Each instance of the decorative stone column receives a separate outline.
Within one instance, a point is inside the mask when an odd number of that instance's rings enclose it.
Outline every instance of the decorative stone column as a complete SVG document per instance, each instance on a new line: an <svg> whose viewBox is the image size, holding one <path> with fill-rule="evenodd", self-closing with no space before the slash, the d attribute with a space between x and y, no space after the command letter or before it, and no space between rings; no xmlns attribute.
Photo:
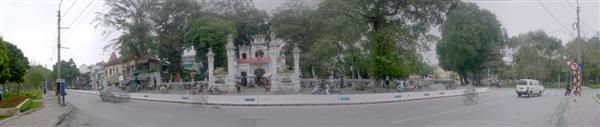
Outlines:
<svg viewBox="0 0 600 127"><path fill-rule="evenodd" d="M214 73L214 58L215 54L212 52L212 48L209 48L208 50L207 57L208 63L207 61L208 65L208 82L209 86L215 85L215 84L214 80L215 81L213 73Z"/></svg>
<svg viewBox="0 0 600 127"><path fill-rule="evenodd" d="M292 77L292 83L294 84L293 89L294 92L299 92L301 90L300 83L301 78L300 75L301 75L300 71L301 69L299 65L300 51L301 50L297 47L295 47L292 52L293 52L294 66L294 73Z"/></svg>
<svg viewBox="0 0 600 127"><path fill-rule="evenodd" d="M274 41L272 41L269 46L269 55L271 59L270 69L271 75L270 81L271 83L271 91L278 91L281 89L280 86L278 72L278 63L277 63L279 56L279 49L278 51L279 46L278 42Z"/></svg>
<svg viewBox="0 0 600 127"><path fill-rule="evenodd" d="M300 49L297 47L296 46L293 50L294 64L294 77L298 77L299 79L300 73L299 58L300 57L299 52L300 54Z"/></svg>
<svg viewBox="0 0 600 127"><path fill-rule="evenodd" d="M229 92L234 92L235 90L235 84L236 82L235 75L237 71L236 65L237 63L235 53L235 47L233 43L233 39L232 35L228 35L227 40L228 41L226 45L227 55L227 76L225 82L226 86L227 85L225 89Z"/></svg>

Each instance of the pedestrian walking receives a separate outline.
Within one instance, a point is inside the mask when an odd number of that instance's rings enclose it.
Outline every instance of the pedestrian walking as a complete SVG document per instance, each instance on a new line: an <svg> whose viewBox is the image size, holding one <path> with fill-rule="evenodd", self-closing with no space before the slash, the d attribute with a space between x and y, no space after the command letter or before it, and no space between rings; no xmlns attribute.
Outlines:
<svg viewBox="0 0 600 127"><path fill-rule="evenodd" d="M565 96L570 96L571 92L571 88L572 90L571 85L567 85L566 87Z"/></svg>

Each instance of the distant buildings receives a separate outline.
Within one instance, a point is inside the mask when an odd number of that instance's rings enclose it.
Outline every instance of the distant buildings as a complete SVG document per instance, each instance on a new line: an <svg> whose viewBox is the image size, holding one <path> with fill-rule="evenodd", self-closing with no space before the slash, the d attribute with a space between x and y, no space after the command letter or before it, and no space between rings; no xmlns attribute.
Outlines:
<svg viewBox="0 0 600 127"><path fill-rule="evenodd" d="M97 90L101 87L103 87L107 85L105 80L103 80L105 75L104 71L104 67L105 63L102 61L103 62L99 62L94 65L92 65L88 68L90 68L90 77L92 88L92 90Z"/></svg>
<svg viewBox="0 0 600 127"><path fill-rule="evenodd" d="M129 60L117 57L115 53L112 53L108 61L104 66L104 76L103 78L106 82L106 86L113 86L126 87L138 89L154 89L160 82L160 73L161 67L158 58L151 56L142 56L138 58L133 60Z"/></svg>

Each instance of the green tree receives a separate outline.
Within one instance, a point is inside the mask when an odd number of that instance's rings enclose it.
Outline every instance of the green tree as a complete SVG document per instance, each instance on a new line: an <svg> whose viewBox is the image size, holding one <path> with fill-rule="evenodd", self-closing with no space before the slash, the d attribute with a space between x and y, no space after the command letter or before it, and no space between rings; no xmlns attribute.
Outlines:
<svg viewBox="0 0 600 127"><path fill-rule="evenodd" d="M369 56L369 73L372 78L377 79L383 79L387 77L387 76L392 77L399 77L406 73L402 71L407 71L401 67L403 66L397 66L399 61L398 56L395 51L394 44L395 40L392 32L386 31L385 32L375 33L377 32L372 33L371 38L371 42L378 42L376 43L372 43L371 48ZM397 65L395 66L383 66L385 65Z"/></svg>
<svg viewBox="0 0 600 127"><path fill-rule="evenodd" d="M77 67L77 66L73 60L74 59L69 59L69 61L67 61L61 60L60 65L61 63L61 78L64 79L66 84L69 85L73 85L73 81L80 73L78 68ZM52 78L50 79L56 79L57 77L57 66L55 63L53 66L53 71L51 75Z"/></svg>
<svg viewBox="0 0 600 127"><path fill-rule="evenodd" d="M455 7L448 12L446 21L441 25L442 37L441 41L437 45L437 52L440 62L441 67L447 70L458 72L463 82L461 83L467 83L466 76L469 71L471 72L474 85L480 85L480 75L486 64L487 64L493 61L500 61L501 57L500 52L505 43L505 36L500 23L496 18L494 14L487 10L479 8L475 3L466 3L458 2Z"/></svg>
<svg viewBox="0 0 600 127"><path fill-rule="evenodd" d="M23 77L25 73L29 67L29 63L27 57L25 57L20 49L16 46L8 42L4 41L3 41L6 46L7 50L8 60L8 67L10 68L7 73L9 73L4 77L0 77L4 81L5 81L9 84L13 83L13 86L4 85L6 89L6 87L11 87L12 90L16 90L18 92L20 89L21 84L23 81Z"/></svg>
<svg viewBox="0 0 600 127"><path fill-rule="evenodd" d="M27 72L24 77L24 80L26 85L30 85L35 89L41 88L40 87L40 85L46 80L47 76L51 73L50 70L47 69L40 65L34 65L36 66L32 66Z"/></svg>
<svg viewBox="0 0 600 127"><path fill-rule="evenodd" d="M186 37L192 44L196 52L196 56L204 65L203 69L207 69L208 66L206 54L208 53L208 49L212 47L212 50L215 54L215 67L226 67L227 63L226 58L227 60L225 45L227 41L229 35L236 35L236 28L234 23L230 21L222 19L211 17L207 17L205 18L201 18L194 20L191 24L191 29L186 33Z"/></svg>
<svg viewBox="0 0 600 127"><path fill-rule="evenodd" d="M167 66L167 71L174 75L176 77L182 78L181 75L184 74L182 59L183 51L191 45L190 41L186 39L185 35L191 28L191 22L199 15L200 6L193 0L179 0L175 1L171 0L160 0L155 2L155 4L150 11L152 15L151 16L152 22L157 25L153 30L156 35L158 44L156 51L158 51L158 56L163 64Z"/></svg>
<svg viewBox="0 0 600 127"><path fill-rule="evenodd" d="M12 82L19 83L23 82L23 76L29 67L29 63L27 57L25 57L20 49L16 46L12 44L7 42L5 44L9 50L8 54L10 59L9 58L10 72L9 70L10 76L8 77L8 81Z"/></svg>
<svg viewBox="0 0 600 127"><path fill-rule="evenodd" d="M216 1L210 1L205 3L207 6L206 13L213 17L230 21L234 23L236 28L236 35L232 37L234 37L234 43L236 46L241 45L248 45L253 39L255 34L266 34L266 36L269 36L270 27L269 20L269 16L267 12L256 8L252 0L218 0Z"/></svg>
<svg viewBox="0 0 600 127"><path fill-rule="evenodd" d="M437 1L409 0L405 1L389 0L374 0L370 1L360 0L327 0L322 3L320 7L329 10L335 14L340 15L345 19L360 26L369 26L370 28L365 30L369 39L367 46L369 50L369 65L371 65L368 70L372 75L374 79L380 80L386 77L397 77L406 75L411 71L405 65L418 63L419 58L415 50L419 47L418 39L424 36L431 27L443 21L443 16L454 1L450 0ZM371 66L383 62L391 64L383 64L378 67ZM403 62L400 62L401 58Z"/></svg>
<svg viewBox="0 0 600 127"><path fill-rule="evenodd" d="M10 77L10 72L9 74L10 68L10 62L9 50L6 46L6 43L8 43L4 41L2 37L0 37L0 82L4 88L1 90L6 91L8 81L8 77Z"/></svg>
<svg viewBox="0 0 600 127"><path fill-rule="evenodd" d="M152 1L146 0L128 0L124 1L120 0L105 0L105 6L108 7L108 11L96 13L96 19L93 21L96 23L96 27L103 27L108 28L103 33L107 36L111 36L116 31L117 37L111 40L112 42L104 48L107 49L116 49L123 58L130 59L138 58L148 54L155 54L156 50L153 48L156 44L155 38L152 32L155 25L150 19L152 10L157 1L153 0Z"/></svg>
<svg viewBox="0 0 600 127"><path fill-rule="evenodd" d="M566 60L572 60L577 58L578 51L581 50L582 60L577 60L584 64L584 68L583 72L584 76L584 80L590 83L596 83L600 82L600 51L597 49L600 49L600 36L597 35L587 39L583 38L581 42L576 41L578 40L573 40L566 44L566 51L567 55ZM563 62L561 67L566 68L566 62ZM579 43L581 45L580 49L578 47Z"/></svg>
<svg viewBox="0 0 600 127"><path fill-rule="evenodd" d="M563 61L561 57L562 55L561 51L563 50L562 43L559 39L551 36L548 36L545 32L538 30L519 35L510 39L509 46L517 50L514 56L515 68L520 78L532 78L541 80L546 81L554 81L557 76L556 74L560 73L565 69L557 66Z"/></svg>

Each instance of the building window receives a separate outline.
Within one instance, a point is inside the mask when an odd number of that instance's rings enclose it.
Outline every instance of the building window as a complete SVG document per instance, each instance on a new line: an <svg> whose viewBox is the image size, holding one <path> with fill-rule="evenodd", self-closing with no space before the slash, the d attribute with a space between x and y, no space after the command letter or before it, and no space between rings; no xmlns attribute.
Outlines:
<svg viewBox="0 0 600 127"><path fill-rule="evenodd" d="M246 59L247 58L246 53L242 53L242 59Z"/></svg>
<svg viewBox="0 0 600 127"><path fill-rule="evenodd" d="M255 52L255 56L256 58L260 58L264 57L264 52L261 50L259 50Z"/></svg>

